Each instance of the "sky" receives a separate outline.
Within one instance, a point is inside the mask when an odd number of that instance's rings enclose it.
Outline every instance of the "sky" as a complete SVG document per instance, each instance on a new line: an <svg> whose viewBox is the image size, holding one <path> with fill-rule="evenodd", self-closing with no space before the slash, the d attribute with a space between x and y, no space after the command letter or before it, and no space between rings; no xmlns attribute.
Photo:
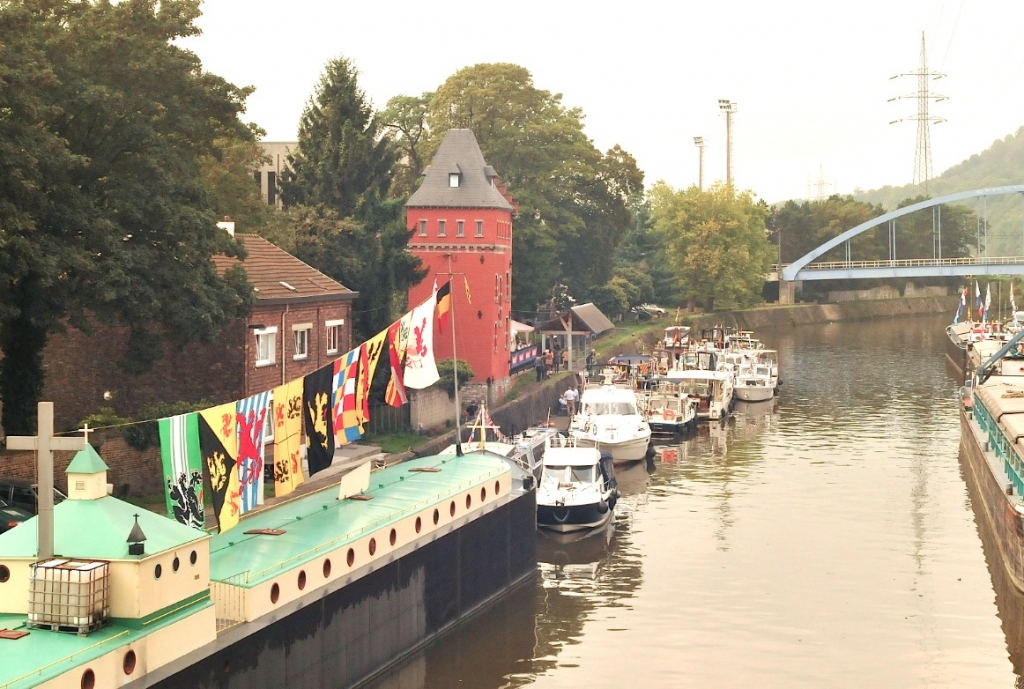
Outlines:
<svg viewBox="0 0 1024 689"><path fill-rule="evenodd" d="M433 91L460 68L482 63L511 62L530 70L537 88L561 94L564 105L582 109L586 134L602 152L618 144L635 157L648 186L660 180L679 190L698 183L700 164L694 137L704 137L704 186L726 177L726 119L719 107L720 98L736 104L732 124L732 175L735 185L770 203L912 183L918 122L918 79L924 35L928 71L946 75L928 82L929 94L947 99L928 102L929 116L946 120L930 126L933 177L1024 127L1024 2L1017 0L873 0L840 3L805 0L708 2L635 0L631 2L535 0L428 3L391 0L385 3L320 0L203 0L202 36L182 43L200 57L205 69L241 86L254 86L245 117L263 128L269 141L295 141L299 119L328 61L343 55L359 69L359 84L377 109L392 97Z"/></svg>

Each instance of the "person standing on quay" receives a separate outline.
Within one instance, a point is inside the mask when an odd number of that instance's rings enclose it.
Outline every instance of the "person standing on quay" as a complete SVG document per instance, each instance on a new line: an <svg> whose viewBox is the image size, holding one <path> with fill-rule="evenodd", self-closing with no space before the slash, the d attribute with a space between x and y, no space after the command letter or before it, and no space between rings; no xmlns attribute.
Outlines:
<svg viewBox="0 0 1024 689"><path fill-rule="evenodd" d="M579 394L574 383L564 394L567 407L567 413L570 419L574 416L576 409Z"/></svg>
<svg viewBox="0 0 1024 689"><path fill-rule="evenodd" d="M553 366L554 359L552 351L550 349L546 349L544 354L545 378L549 376Z"/></svg>

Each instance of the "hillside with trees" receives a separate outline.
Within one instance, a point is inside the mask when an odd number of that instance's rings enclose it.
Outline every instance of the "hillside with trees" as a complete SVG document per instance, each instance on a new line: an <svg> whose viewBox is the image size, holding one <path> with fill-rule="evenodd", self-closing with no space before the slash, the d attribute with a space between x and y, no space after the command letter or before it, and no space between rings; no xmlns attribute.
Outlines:
<svg viewBox="0 0 1024 689"><path fill-rule="evenodd" d="M929 182L928 195L933 198L958 192L1024 183L1024 127L1015 133L996 141L987 149L950 168ZM991 199L967 203L983 223L987 212L988 226L988 246L987 251L982 240L981 254L993 256L1024 256L1024 197L1005 196ZM853 196L858 200L878 205L887 210L895 209L906 199L917 196L923 192L913 184L897 187L887 186L871 191L856 190ZM972 253L977 250L977 240L972 243ZM975 233L985 235L983 227Z"/></svg>

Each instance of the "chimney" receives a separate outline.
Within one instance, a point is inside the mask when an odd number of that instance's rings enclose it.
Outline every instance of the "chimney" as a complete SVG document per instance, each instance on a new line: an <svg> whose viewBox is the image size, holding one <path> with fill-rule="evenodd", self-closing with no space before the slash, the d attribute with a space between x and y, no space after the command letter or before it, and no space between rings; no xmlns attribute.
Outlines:
<svg viewBox="0 0 1024 689"><path fill-rule="evenodd" d="M224 216L224 221L216 223L218 227L227 231L231 236L235 236L235 223L230 216Z"/></svg>

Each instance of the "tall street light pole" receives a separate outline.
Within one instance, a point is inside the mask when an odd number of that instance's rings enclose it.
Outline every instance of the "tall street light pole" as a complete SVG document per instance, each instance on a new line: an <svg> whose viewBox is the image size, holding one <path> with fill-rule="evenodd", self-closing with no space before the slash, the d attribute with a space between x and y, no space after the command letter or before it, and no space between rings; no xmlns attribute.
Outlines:
<svg viewBox="0 0 1024 689"><path fill-rule="evenodd" d="M732 136L731 132L732 116L736 111L736 103L726 99L719 99L718 102L721 111L725 113L726 119L726 127L727 131L726 138L727 157L726 164L726 181L728 186L732 187L732 175L731 171L732 163Z"/></svg>
<svg viewBox="0 0 1024 689"><path fill-rule="evenodd" d="M699 190L703 191L703 159L705 143L703 137L697 136L693 138L694 144L699 148Z"/></svg>

